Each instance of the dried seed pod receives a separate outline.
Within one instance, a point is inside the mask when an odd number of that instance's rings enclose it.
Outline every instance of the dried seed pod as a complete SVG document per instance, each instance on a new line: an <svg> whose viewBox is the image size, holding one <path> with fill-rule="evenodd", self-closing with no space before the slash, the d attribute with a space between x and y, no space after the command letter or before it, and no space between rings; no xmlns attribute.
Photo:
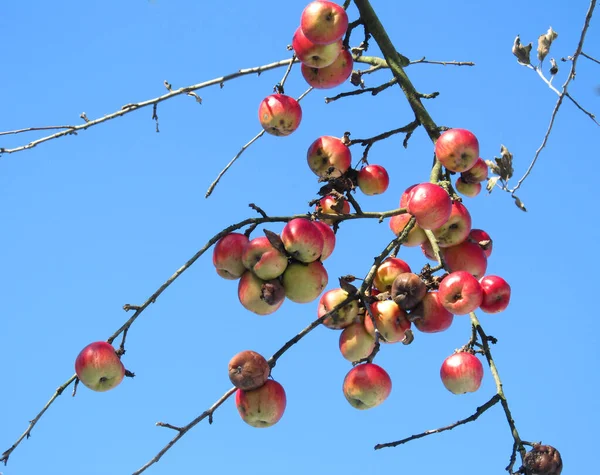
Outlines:
<svg viewBox="0 0 600 475"><path fill-rule="evenodd" d="M415 307L423 298L427 292L427 288L425 284L418 275L408 272L397 275L392 284L391 296L395 303L403 310L409 310Z"/></svg>
<svg viewBox="0 0 600 475"><path fill-rule="evenodd" d="M524 463L523 468L526 475L560 475L563 467L562 460L559 451L553 447L548 445L534 444L532 450L527 453L524 459Z"/></svg>

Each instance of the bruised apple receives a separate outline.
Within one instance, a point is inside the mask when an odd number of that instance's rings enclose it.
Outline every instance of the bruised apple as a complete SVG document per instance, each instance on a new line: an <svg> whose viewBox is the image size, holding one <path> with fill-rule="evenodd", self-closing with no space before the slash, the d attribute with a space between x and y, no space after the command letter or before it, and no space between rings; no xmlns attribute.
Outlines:
<svg viewBox="0 0 600 475"><path fill-rule="evenodd" d="M229 378L233 385L242 390L252 390L261 387L267 380L270 374L270 368L266 359L258 353L250 350L245 350L235 355L230 361L228 366L229 372Z"/></svg>

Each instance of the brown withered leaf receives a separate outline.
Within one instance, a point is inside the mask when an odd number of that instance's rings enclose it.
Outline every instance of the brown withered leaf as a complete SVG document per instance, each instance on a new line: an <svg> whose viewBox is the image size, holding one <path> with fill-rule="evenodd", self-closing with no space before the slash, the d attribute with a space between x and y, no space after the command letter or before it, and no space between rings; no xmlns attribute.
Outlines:
<svg viewBox="0 0 600 475"><path fill-rule="evenodd" d="M263 229L263 231L270 243L273 247L283 254L286 255L286 251L283 243L279 235L279 234L273 232L267 229Z"/></svg>
<svg viewBox="0 0 600 475"><path fill-rule="evenodd" d="M549 52L552 42L558 37L558 33L557 33L550 27L546 33L542 35L540 35L538 39L537 56L540 62L542 62Z"/></svg>
<svg viewBox="0 0 600 475"><path fill-rule="evenodd" d="M515 201L515 205L520 209L525 212L527 211L527 210L524 204L516 195L512 195Z"/></svg>
<svg viewBox="0 0 600 475"><path fill-rule="evenodd" d="M492 172L500 176L503 181L508 181L513 175L514 171L512 165L513 156L505 146L501 144L501 157L494 157L495 163L491 161L486 161Z"/></svg>
<svg viewBox="0 0 600 475"><path fill-rule="evenodd" d="M512 49L512 53L517 57L519 63L526 65L531 64L530 59L530 52L532 48L532 43L530 43L526 46L522 46L519 35L518 34L514 41Z"/></svg>
<svg viewBox="0 0 600 475"><path fill-rule="evenodd" d="M358 290L355 286L351 284L349 280L345 278L347 276L343 276L339 278L339 281L340 287L350 295L356 294Z"/></svg>
<svg viewBox="0 0 600 475"><path fill-rule="evenodd" d="M486 186L486 190L490 193L491 193L500 177L499 176L495 176L490 178L489 178L487 183Z"/></svg>

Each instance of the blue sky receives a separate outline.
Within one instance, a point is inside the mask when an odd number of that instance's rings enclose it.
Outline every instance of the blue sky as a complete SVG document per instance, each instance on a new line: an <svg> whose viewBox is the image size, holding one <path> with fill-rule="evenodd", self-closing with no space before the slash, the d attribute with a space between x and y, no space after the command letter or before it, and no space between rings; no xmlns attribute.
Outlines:
<svg viewBox="0 0 600 475"><path fill-rule="evenodd" d="M358 96L325 105L323 97L353 88L349 83L332 92L313 92L303 102L303 123L289 138L264 137L243 155L208 200L203 195L218 172L260 128L255 114L259 103L282 77L281 69L200 91L202 106L185 95L159 105L160 134L148 108L22 153L0 156L0 304L2 380L0 402L0 452L9 447L57 388L72 375L75 356L89 342L108 338L128 317L121 306L142 303L214 234L226 226L254 214L247 206L252 201L272 215L304 213L319 187L305 160L306 147L319 135L371 136L410 122L413 117L398 87L374 97ZM486 331L500 340L493 351L521 437L555 445L563 455L566 473L584 473L596 436L600 323L593 297L595 247L600 235L596 177L598 127L566 101L546 149L519 194L529 211L523 214L501 190L466 200L475 226L489 231L495 242L487 273L502 275L513 287L512 303L503 314L479 316ZM374 451L372 446L444 425L469 415L495 393L489 369L479 392L458 397L448 393L438 378L441 361L470 338L469 319L458 316L449 331L434 335L418 334L412 346L386 345L375 360L393 377L393 392L383 405L369 411L356 411L342 398L341 383L350 366L339 353L337 332L320 327L280 359L272 375L287 389L288 407L280 423L262 431L244 425L230 399L215 414L214 423L197 425L147 473L365 474L375 470L456 475L472 469L491 475L504 473L513 440L499 406L489 411L475 423L398 448ZM79 123L82 111L91 119L119 109L124 104L163 95L165 79L176 88L289 57L287 48L306 2L203 2L158 0L69 2L11 2L1 6L0 29L4 38L0 131L36 126ZM316 304L285 303L277 313L263 318L245 311L237 301L236 283L217 278L208 252L142 314L129 333L124 364L138 376L102 395L80 387L76 397L61 396L1 470L5 475L131 473L155 455L175 433L154 425L158 420L182 426L200 414L228 389L227 362L237 352L249 348L269 356L316 317ZM550 54L558 58L574 53L588 1L473 2L423 4L373 0L373 4L399 51L412 59L475 61L475 68L415 64L406 70L419 91L442 93L425 104L438 124L471 129L479 137L482 158L491 159L504 143L514 155L516 176L523 173L545 133L556 97L534 73L518 65L510 50L515 36L534 42L550 25L560 34ZM416 131L406 151L399 136L374 145L369 159L388 168L391 188L379 197L357 197L365 210L380 211L395 208L405 187L428 178L432 147L423 130ZM392 236L386 223L354 221L341 225L336 251L326 263L332 289L339 274L363 275ZM581 58L570 91L587 108L599 114L598 65ZM296 66L285 87L295 97L307 88ZM598 57L599 30L593 22L583 51ZM399 255L418 270L425 262L418 249L403 249ZM37 135L0 136L1 147L22 145ZM388 71L367 77L370 87L389 80ZM557 85L564 81L567 65L561 62ZM355 161L363 151L353 147ZM378 53L374 40L368 53ZM281 224L267 227L279 233Z"/></svg>

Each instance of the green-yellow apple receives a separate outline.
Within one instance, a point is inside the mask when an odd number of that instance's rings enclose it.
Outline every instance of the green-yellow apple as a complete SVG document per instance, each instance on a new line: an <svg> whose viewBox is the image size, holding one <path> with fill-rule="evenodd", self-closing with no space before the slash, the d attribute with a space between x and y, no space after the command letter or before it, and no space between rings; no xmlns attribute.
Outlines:
<svg viewBox="0 0 600 475"><path fill-rule="evenodd" d="M307 303L317 299L328 283L328 275L326 270L320 261L316 261L306 264L299 262L293 262L289 264L282 277L282 281L286 297L296 303Z"/></svg>
<svg viewBox="0 0 600 475"><path fill-rule="evenodd" d="M356 362L368 357L372 352L375 346L375 338L369 334L364 325L362 320L354 322L344 328L339 337L339 349L345 359L351 362Z"/></svg>
<svg viewBox="0 0 600 475"><path fill-rule="evenodd" d="M266 236L261 236L253 239L245 246L242 256L242 261L246 269L251 270L258 277L264 280L270 280L279 277L284 271L288 264L288 257L274 247Z"/></svg>
<svg viewBox="0 0 600 475"><path fill-rule="evenodd" d="M259 315L267 315L276 311L282 304L285 298L285 291L280 281L276 279L266 281L257 277L252 271L246 271L239 280L238 289L238 297L242 305L248 310Z"/></svg>
<svg viewBox="0 0 600 475"><path fill-rule="evenodd" d="M346 327L358 319L358 304L355 299L345 305L329 316L324 319L322 324L331 329L341 329ZM348 298L348 292L341 288L337 288L328 291L323 294L320 299L317 312L319 318L329 312L338 305Z"/></svg>

